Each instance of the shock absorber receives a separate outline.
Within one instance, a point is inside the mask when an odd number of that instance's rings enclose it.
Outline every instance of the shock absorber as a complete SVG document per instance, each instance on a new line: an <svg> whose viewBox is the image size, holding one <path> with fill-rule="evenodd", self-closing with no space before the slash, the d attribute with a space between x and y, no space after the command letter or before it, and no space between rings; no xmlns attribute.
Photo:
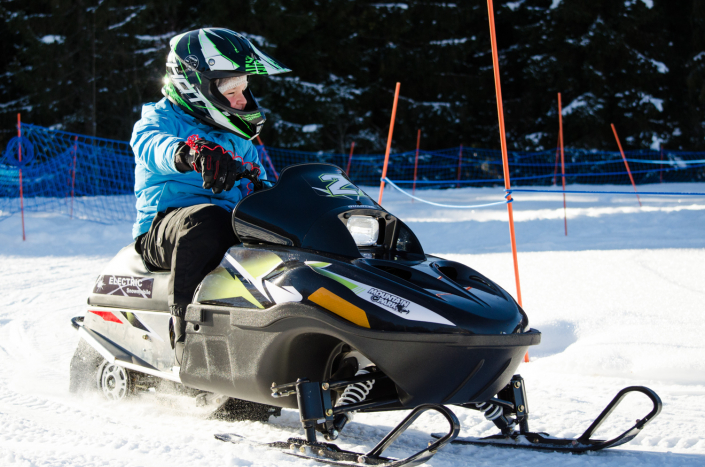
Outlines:
<svg viewBox="0 0 705 467"><path fill-rule="evenodd" d="M376 380L369 380L348 385L336 403L336 407L358 403L364 401L371 390ZM369 367L358 370L355 375L356 376L370 374Z"/></svg>
<svg viewBox="0 0 705 467"><path fill-rule="evenodd" d="M482 402L480 403L476 403L475 405L478 410L484 413L485 418L489 421L493 421L502 415L503 411L501 407L493 404L489 402Z"/></svg>
<svg viewBox="0 0 705 467"><path fill-rule="evenodd" d="M345 389L336 402L336 407L354 404L362 402L366 399L373 387L375 380L368 380L347 385ZM333 426L328 429L325 435L326 439L331 440L335 440L345 425L353 419L354 411L340 414L336 416L333 422ZM370 374L374 368L374 364L358 352L353 352L348 357L356 358L359 370L356 372L355 376Z"/></svg>
<svg viewBox="0 0 705 467"><path fill-rule="evenodd" d="M485 418L489 421L491 421L506 435L512 432L516 421L513 419L509 419L504 415L504 411L501 406L488 402L475 403L476 409L484 413Z"/></svg>

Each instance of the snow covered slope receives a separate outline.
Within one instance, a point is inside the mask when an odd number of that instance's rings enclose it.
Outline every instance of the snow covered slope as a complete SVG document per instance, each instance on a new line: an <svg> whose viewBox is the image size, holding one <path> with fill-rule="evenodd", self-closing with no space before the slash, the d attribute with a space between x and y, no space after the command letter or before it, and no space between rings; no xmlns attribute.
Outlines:
<svg viewBox="0 0 705 467"><path fill-rule="evenodd" d="M705 198L644 198L641 210L632 195L568 196L568 237L564 236L562 198L554 195L517 193L514 205L524 306L534 327L544 332L542 345L531 349L532 362L519 368L527 383L533 430L560 436L578 436L621 387L644 384L658 392L664 403L663 413L628 445L606 452L580 456L464 446L448 446L429 463L434 466L478 465L489 466L519 463L529 466L705 465L705 316ZM68 319L84 313L85 298L97 274L109 258L130 241L130 224L107 226L58 216L35 214L27 217L27 241L22 243L20 218L16 215L0 222L0 403L0 465L16 466L256 466L317 465L288 455L217 442L213 433L241 433L267 442L301 434L297 414L288 410L268 424L246 422L232 423L206 420L188 399L176 397L146 397L111 406L98 396L78 398L68 394L68 366L78 338ZM486 274L514 294L515 289L505 206L469 211L435 208L387 190L383 205L414 228L427 252L463 262ZM404 414L361 414L345 430L340 446L360 450L372 447ZM416 192L438 203L479 204L501 199L501 189L460 189ZM444 429L440 417L426 415L388 453L397 456L426 445L426 433ZM647 401L635 396L633 402L617 411L599 434L607 436L644 414ZM454 410L464 426L460 436L489 435L496 430L476 412L458 408ZM705 184L667 185L668 190L705 192Z"/></svg>

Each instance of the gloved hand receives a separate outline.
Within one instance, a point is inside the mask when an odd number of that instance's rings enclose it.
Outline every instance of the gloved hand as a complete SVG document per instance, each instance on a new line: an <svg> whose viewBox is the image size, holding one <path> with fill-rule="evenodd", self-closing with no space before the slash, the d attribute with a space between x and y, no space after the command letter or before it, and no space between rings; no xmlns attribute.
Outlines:
<svg viewBox="0 0 705 467"><path fill-rule="evenodd" d="M188 142L177 149L175 156L175 165L180 172L195 170L203 176L203 189L211 189L214 194L220 193L224 190L228 191L232 189L235 183L243 177L244 168L241 160L232 158L230 154L220 145L203 139L189 138Z"/></svg>

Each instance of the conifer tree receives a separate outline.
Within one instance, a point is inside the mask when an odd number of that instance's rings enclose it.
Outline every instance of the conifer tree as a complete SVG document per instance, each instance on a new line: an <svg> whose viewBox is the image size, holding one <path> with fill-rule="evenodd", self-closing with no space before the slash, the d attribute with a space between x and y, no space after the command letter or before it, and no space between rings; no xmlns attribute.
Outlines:
<svg viewBox="0 0 705 467"><path fill-rule="evenodd" d="M215 0L195 4L181 0L8 0L0 4L0 42L5 60L0 65L0 144L13 136L16 113L21 110L24 121L106 138L128 139L144 103L160 100L169 38L197 27L226 27L243 33L294 71L286 75L252 78L250 85L269 117L262 136L266 144L305 150L346 152L354 139L357 154L384 150L395 82L402 82L393 150L409 150L415 147L417 129L421 128L423 148L440 148L457 146L499 148L499 139L486 6L485 2L435 2L423 0L388 3L341 0ZM699 1L632 0L613 2L606 0L497 0L495 10L509 149L536 150L555 147L557 136L556 93L562 92L566 144L577 148L616 149L609 123L616 124L627 149L663 146L672 149L704 150L705 146L705 8Z"/></svg>

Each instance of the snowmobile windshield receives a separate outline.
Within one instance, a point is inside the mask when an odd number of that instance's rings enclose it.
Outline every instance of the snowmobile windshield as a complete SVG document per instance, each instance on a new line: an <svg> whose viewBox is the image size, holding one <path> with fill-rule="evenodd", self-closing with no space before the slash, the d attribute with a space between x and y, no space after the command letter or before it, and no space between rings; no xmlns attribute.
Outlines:
<svg viewBox="0 0 705 467"><path fill-rule="evenodd" d="M399 254L424 255L421 245L409 228L379 205L363 191L351 182L343 170L331 164L313 163L287 167L281 174L277 183L271 188L260 191L245 198L237 205L233 213L233 227L239 238L246 243L268 243L303 248L350 257L377 257L384 253L395 252Z"/></svg>

